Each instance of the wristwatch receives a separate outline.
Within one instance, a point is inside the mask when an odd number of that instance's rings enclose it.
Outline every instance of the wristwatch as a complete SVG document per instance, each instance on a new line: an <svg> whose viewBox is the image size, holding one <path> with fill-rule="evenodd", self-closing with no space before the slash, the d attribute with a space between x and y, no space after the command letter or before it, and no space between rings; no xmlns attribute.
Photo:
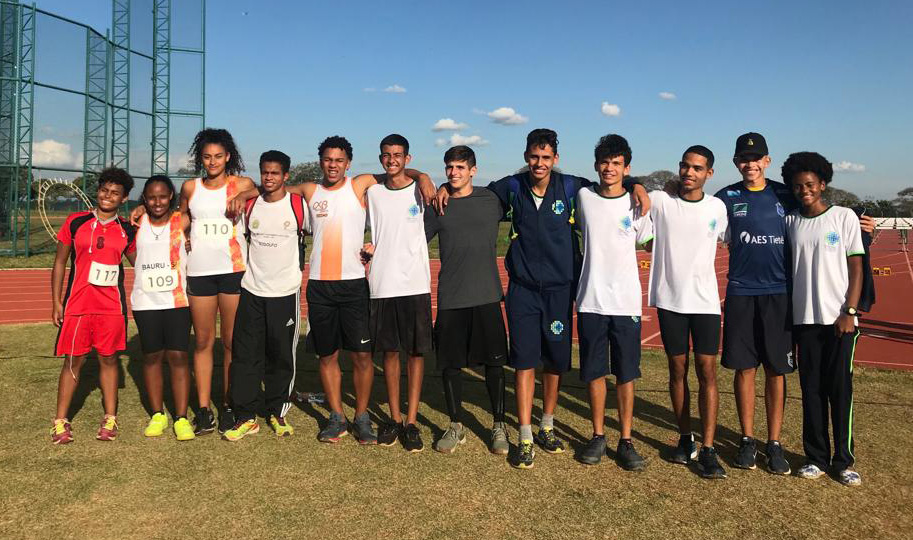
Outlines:
<svg viewBox="0 0 913 540"><path fill-rule="evenodd" d="M844 311L847 315L854 316L855 316L859 313L855 307L846 307Z"/></svg>

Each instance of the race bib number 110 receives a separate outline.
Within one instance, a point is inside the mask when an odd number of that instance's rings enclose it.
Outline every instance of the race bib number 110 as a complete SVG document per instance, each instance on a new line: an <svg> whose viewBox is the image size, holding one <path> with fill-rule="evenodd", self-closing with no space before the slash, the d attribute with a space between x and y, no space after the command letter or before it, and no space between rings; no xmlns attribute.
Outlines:
<svg viewBox="0 0 913 540"><path fill-rule="evenodd" d="M194 226L194 236L205 241L216 241L214 242L226 241L233 236L233 225L231 221L225 218L202 218L195 221Z"/></svg>
<svg viewBox="0 0 913 540"><path fill-rule="evenodd" d="M89 283L98 286L115 286L118 284L119 270L119 266L104 264L93 261L91 264L88 280Z"/></svg>

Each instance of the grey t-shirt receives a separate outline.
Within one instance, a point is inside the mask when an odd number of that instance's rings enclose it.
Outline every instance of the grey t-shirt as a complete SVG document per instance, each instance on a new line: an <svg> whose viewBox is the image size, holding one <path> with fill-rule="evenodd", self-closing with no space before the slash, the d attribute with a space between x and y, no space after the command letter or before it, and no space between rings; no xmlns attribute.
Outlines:
<svg viewBox="0 0 913 540"><path fill-rule="evenodd" d="M425 226L426 238L430 241L435 234L439 234L441 265L438 282L438 309L457 309L483 305L500 301L504 297L497 264L497 240L499 225L503 212L500 201L494 193L483 187L474 187L472 193L466 197L450 198L443 217L430 210L425 213Z"/></svg>

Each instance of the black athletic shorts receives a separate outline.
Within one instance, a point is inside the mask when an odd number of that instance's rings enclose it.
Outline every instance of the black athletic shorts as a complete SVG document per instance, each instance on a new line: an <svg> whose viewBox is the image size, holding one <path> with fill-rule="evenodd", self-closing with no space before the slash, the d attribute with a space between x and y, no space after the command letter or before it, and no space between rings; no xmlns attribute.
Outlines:
<svg viewBox="0 0 913 540"><path fill-rule="evenodd" d="M189 348L191 323L191 316L189 307L154 310L141 310L133 311L133 317L138 329L142 352L148 354L166 350L187 352Z"/></svg>
<svg viewBox="0 0 913 540"><path fill-rule="evenodd" d="M719 351L720 337L721 315L715 314L684 314L658 308L658 319L664 348L667 354L675 356L689 353L689 334L695 353L705 355L717 355Z"/></svg>
<svg viewBox="0 0 913 540"><path fill-rule="evenodd" d="M756 368L762 363L766 369L781 375L793 372L796 366L792 355L791 308L788 296L784 294L753 296L727 296L724 306L722 361L724 367L737 370Z"/></svg>
<svg viewBox="0 0 913 540"><path fill-rule="evenodd" d="M422 354L432 351L432 330L431 297L430 293L388 298L370 299L370 321L371 337L374 343L374 351L382 352L403 351L407 353Z"/></svg>
<svg viewBox="0 0 913 540"><path fill-rule="evenodd" d="M244 272L240 272L200 276L187 276L187 293L192 296L214 296L218 294L240 294L241 286L241 282Z"/></svg>
<svg viewBox="0 0 913 540"><path fill-rule="evenodd" d="M590 382L610 374L615 375L617 384L624 384L640 377L641 343L641 318L636 316L605 315L585 312L577 315L577 324L580 349L580 377L583 382Z"/></svg>
<svg viewBox="0 0 913 540"><path fill-rule="evenodd" d="M341 349L356 352L370 352L372 348L370 328L370 298L367 278L349 280L309 280L307 284L306 297L308 308L309 337L313 342L315 351L318 356L329 356Z"/></svg>
<svg viewBox="0 0 913 540"><path fill-rule="evenodd" d="M480 364L491 366L503 366L507 360L507 339L503 315L500 301L478 306L438 311L434 328L435 346L438 368L442 370L446 368L459 368Z"/></svg>

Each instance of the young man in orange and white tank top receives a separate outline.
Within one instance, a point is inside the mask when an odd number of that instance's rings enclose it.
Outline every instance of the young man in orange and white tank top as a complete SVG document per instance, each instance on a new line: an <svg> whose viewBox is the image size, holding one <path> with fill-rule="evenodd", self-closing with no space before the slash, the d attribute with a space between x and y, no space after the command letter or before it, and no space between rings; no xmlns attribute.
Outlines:
<svg viewBox="0 0 913 540"><path fill-rule="evenodd" d="M360 444L376 444L377 437L367 411L374 371L371 355L373 347L369 325L370 314L368 285L360 255L364 240L366 213L365 193L369 187L384 179L382 175L365 174L352 177L346 175L353 156L352 145L344 137L332 136L324 140L317 149L324 178L319 182L309 182L285 188L289 193L302 195L307 203L313 241L306 294L310 332L319 360L320 377L331 412L329 420L317 436L321 442L337 443L351 430ZM340 348L350 351L356 399L354 423L350 426L343 411L341 393L342 376L338 357ZM428 199L435 193L430 177L418 171L406 170L407 174L417 179ZM234 204L234 211L239 211L245 200L257 196L256 190L239 194Z"/></svg>
<svg viewBox="0 0 913 540"><path fill-rule="evenodd" d="M205 172L205 176L184 183L181 188L179 212L190 217L190 231L191 249L188 255L187 290L195 338L194 372L200 408L194 419L196 435L212 433L216 429L214 416L210 409L213 371L213 349L215 341L216 315L218 311L223 354L223 404L218 426L220 433L232 427L236 421L229 402L233 328L240 295L241 279L246 267L246 245L243 222L226 219L226 206L238 193L256 188L251 178L237 175L244 169L243 161L230 133L223 129L206 128L197 134L190 150L196 172ZM134 222L143 212L139 206L130 217Z"/></svg>
<svg viewBox="0 0 913 540"><path fill-rule="evenodd" d="M168 360L174 404L174 432L177 440L184 441L195 438L193 428L187 418L187 413L190 389L190 373L188 359L191 319L186 289L186 274L187 256L184 231L189 225L188 216L172 210L176 189L168 176L152 176L145 183L141 200L147 212L140 219L136 234L136 257L134 265L134 283L131 295L131 304L143 352L143 374L149 402L153 414L143 434L148 437L160 437L168 426L168 419L164 411L162 365L163 358Z"/></svg>

